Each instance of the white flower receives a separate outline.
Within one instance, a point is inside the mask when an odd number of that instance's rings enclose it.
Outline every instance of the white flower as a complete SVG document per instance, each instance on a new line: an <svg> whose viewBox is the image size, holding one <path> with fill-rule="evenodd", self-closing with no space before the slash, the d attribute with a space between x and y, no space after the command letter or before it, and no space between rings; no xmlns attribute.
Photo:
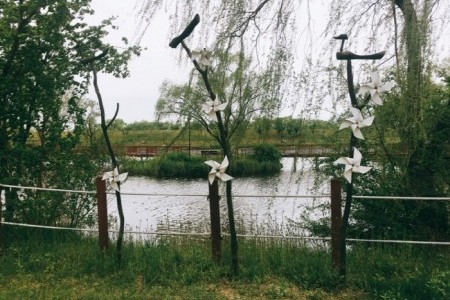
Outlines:
<svg viewBox="0 0 450 300"><path fill-rule="evenodd" d="M228 104L228 102L221 103L218 99L213 100L215 101L210 100L203 103L202 106L204 110L209 116L212 119L216 121L217 121L217 119L216 112L224 110Z"/></svg>
<svg viewBox="0 0 450 300"><path fill-rule="evenodd" d="M352 174L353 172L362 174L367 173L370 169L371 171L371 167L361 166L360 165L362 157L361 153L360 152L357 148L354 148L353 158L346 157L342 157L335 161L334 163L340 164L344 164L345 165L344 176L349 183L351 183L352 179Z"/></svg>
<svg viewBox="0 0 450 300"><path fill-rule="evenodd" d="M117 167L112 171L106 172L103 175L102 180L106 180L113 189L117 191L120 191L119 187L119 183L121 183L125 181L127 179L128 173L125 173L119 174Z"/></svg>
<svg viewBox="0 0 450 300"><path fill-rule="evenodd" d="M350 109L352 113L353 117L345 119L341 125L339 129L340 130L349 127L351 127L353 134L356 138L363 139L365 139L364 138L360 129L364 127L370 126L373 122L374 118L374 116L368 117L370 118L363 119L361 112L359 109L352 107Z"/></svg>
<svg viewBox="0 0 450 300"><path fill-rule="evenodd" d="M192 60L196 60L199 64L206 66L211 66L211 60L210 62L211 53L212 51L206 47L202 49L197 48L192 50L191 53L191 58Z"/></svg>
<svg viewBox="0 0 450 300"><path fill-rule="evenodd" d="M208 175L208 180L211 185L214 181L216 177L221 180L223 181L227 181L233 179L232 177L225 173L226 168L228 167L229 163L227 156L225 156L225 157L221 164L215 161L211 160L205 161L205 165L206 164L212 167L212 168Z"/></svg>
<svg viewBox="0 0 450 300"><path fill-rule="evenodd" d="M391 81L387 82L383 84L377 72L373 72L371 76L371 82L366 84L361 85L359 90L357 94L360 95L364 95L367 93L369 93L371 97L372 102L377 105L383 105L383 101L378 94L389 91L393 88L395 82Z"/></svg>

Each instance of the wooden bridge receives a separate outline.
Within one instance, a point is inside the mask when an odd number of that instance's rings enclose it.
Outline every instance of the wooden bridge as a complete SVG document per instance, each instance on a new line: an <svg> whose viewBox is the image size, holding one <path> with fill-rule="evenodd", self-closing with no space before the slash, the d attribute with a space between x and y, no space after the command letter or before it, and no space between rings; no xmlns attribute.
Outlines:
<svg viewBox="0 0 450 300"><path fill-rule="evenodd" d="M135 157L140 157L142 158L158 156L165 152L172 153L190 153L191 155L208 156L212 156L221 155L222 151L219 149L204 148L183 146L176 146L176 145L167 147L163 146L135 145L132 146L128 145L125 148L125 155ZM300 146L282 146L278 147L284 157L321 157L334 156L340 153L345 153L346 149L338 149L333 145L302 145ZM238 157L242 155L248 155L253 153L253 147L241 147L236 149L234 154Z"/></svg>

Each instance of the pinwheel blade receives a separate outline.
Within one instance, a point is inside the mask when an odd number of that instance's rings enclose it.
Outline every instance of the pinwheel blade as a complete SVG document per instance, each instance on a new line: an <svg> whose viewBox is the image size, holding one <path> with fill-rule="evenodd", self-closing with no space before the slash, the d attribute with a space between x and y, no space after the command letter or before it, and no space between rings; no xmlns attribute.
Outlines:
<svg viewBox="0 0 450 300"><path fill-rule="evenodd" d="M347 119L343 121L339 128L339 130L343 130L342 129L350 127L352 124L353 126L353 122L352 122L348 119Z"/></svg>
<svg viewBox="0 0 450 300"><path fill-rule="evenodd" d="M128 173L128 172L120 174L117 176L116 177L115 181L122 182L123 182L127 179Z"/></svg>
<svg viewBox="0 0 450 300"><path fill-rule="evenodd" d="M107 171L109 172L105 172L102 177L102 180L106 180L112 177L113 177L113 171Z"/></svg>
<svg viewBox="0 0 450 300"><path fill-rule="evenodd" d="M217 162L213 160L209 160L207 161L203 162L214 169L216 169L220 168L220 164Z"/></svg>
<svg viewBox="0 0 450 300"><path fill-rule="evenodd" d="M354 149L353 156L354 164L356 165L360 165L361 159L362 159L362 155L360 151L355 147L352 149Z"/></svg>
<svg viewBox="0 0 450 300"><path fill-rule="evenodd" d="M216 173L217 173L214 168L208 175L208 180L211 185L212 185L216 177Z"/></svg>
<svg viewBox="0 0 450 300"><path fill-rule="evenodd" d="M228 160L227 156L225 156L221 164L220 165L220 169L224 171L225 171L229 164L229 160Z"/></svg>
<svg viewBox="0 0 450 300"><path fill-rule="evenodd" d="M364 119L359 126L360 128L362 127L366 127L371 126L374 120L374 116L371 116L371 117Z"/></svg>
<svg viewBox="0 0 450 300"><path fill-rule="evenodd" d="M339 158L333 163L338 164L344 164L346 165L351 163L349 161L348 158L345 157L341 157Z"/></svg>
<svg viewBox="0 0 450 300"><path fill-rule="evenodd" d="M350 183L352 182L352 169L351 166L349 170L345 170L343 174L344 178Z"/></svg>
<svg viewBox="0 0 450 300"><path fill-rule="evenodd" d="M363 139L364 141L364 138L360 129L358 126L352 126L352 132L355 137L359 139Z"/></svg>
<svg viewBox="0 0 450 300"><path fill-rule="evenodd" d="M217 177L221 180L224 181L228 181L233 179L234 178L229 175L224 173L217 173Z"/></svg>
<svg viewBox="0 0 450 300"><path fill-rule="evenodd" d="M371 167L363 166L358 166L353 168L353 172L364 174L371 170L372 169Z"/></svg>

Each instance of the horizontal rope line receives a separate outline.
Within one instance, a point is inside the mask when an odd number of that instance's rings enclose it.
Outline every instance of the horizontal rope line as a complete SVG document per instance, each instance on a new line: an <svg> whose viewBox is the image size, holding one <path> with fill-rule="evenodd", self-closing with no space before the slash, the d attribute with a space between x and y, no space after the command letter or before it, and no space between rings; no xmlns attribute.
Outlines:
<svg viewBox="0 0 450 300"><path fill-rule="evenodd" d="M154 193L139 193L125 192L121 192L121 195L136 196L140 196L159 197L157 196L164 197L175 197L179 196L186 197L206 197L209 195L205 194L180 194L164 193L160 194ZM107 192L107 194L115 194L115 192Z"/></svg>
<svg viewBox="0 0 450 300"><path fill-rule="evenodd" d="M346 241L357 242L387 243L408 244L440 245L449 245L450 247L450 242L421 241L405 240L385 240L363 239L359 239L347 238ZM253 238L264 238L293 239L314 240L331 241L331 237L322 237L300 236L267 235L236 234L238 237ZM61 227L51 226L37 225L21 223L5 222L1 222L0 224L16 226L38 228L50 229L65 230L80 231L93 232L98 232L98 229L87 229L75 228ZM159 235L163 235L194 236L208 236L211 234L206 232L202 233L195 233L173 232L151 232L129 231L124 231L125 234ZM108 233L118 233L118 230L109 230ZM222 235L227 236L231 235L228 233L222 233Z"/></svg>
<svg viewBox="0 0 450 300"><path fill-rule="evenodd" d="M136 196L162 197L207 197L209 194L185 194L163 193L160 194L156 193L141 193L125 192L121 192L121 195ZM8 188L35 190L47 191L58 192L79 193L90 194L96 194L96 191L90 191L72 190L64 189L44 188L24 186L8 185L4 184L0 184L0 186ZM238 198L259 198L263 197L278 198L328 198L331 196L329 195L271 195L233 195L233 197ZM115 195L115 192L106 192L106 194L111 195Z"/></svg>
<svg viewBox="0 0 450 300"><path fill-rule="evenodd" d="M406 244L416 244L435 245L449 245L450 247L450 242L443 242L427 241L423 241L403 240L382 240L362 239L355 239L347 238L346 241L363 242L383 243L387 243Z"/></svg>
<svg viewBox="0 0 450 300"><path fill-rule="evenodd" d="M95 194L98 192L94 191L90 191L76 190L64 189L46 188L34 187L22 186L10 185L4 184L0 184L1 187L11 188L22 189L47 191L56 192L76 193L87 194Z"/></svg>
<svg viewBox="0 0 450 300"><path fill-rule="evenodd" d="M450 201L450 197L422 197L388 196L353 196L354 199L378 199L401 200L416 200L439 201ZM94 191L77 190L63 189L45 188L22 186L10 185L4 184L0 184L1 187L21 189L37 190L46 191L59 192L76 193L91 194L95 194L98 192ZM233 195L233 197L238 198L259 198L263 197L276 198L330 198L332 195L248 195L242 194L244 195ZM150 193L143 193L121 192L121 195L139 196L160 197L207 197L207 194L178 194L168 193L164 194ZM114 192L106 192L106 194L113 195L116 193Z"/></svg>
<svg viewBox="0 0 450 300"><path fill-rule="evenodd" d="M94 232L98 232L98 230L96 229L83 229L79 228L63 227L54 226L38 225L22 223L6 222L0 222L1 225L7 225L23 227L38 228L49 229L64 230L79 231Z"/></svg>
<svg viewBox="0 0 450 300"><path fill-rule="evenodd" d="M417 197L399 196L353 196L353 198L358 199L379 199L398 200L427 200L446 201L450 201L450 197Z"/></svg>

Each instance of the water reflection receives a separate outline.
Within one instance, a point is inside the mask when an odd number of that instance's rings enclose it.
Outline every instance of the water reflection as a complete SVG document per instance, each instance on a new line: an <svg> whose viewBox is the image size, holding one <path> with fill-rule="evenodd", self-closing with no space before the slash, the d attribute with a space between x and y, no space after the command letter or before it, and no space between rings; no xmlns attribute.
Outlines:
<svg viewBox="0 0 450 300"><path fill-rule="evenodd" d="M305 206L313 205L315 195L329 194L329 187L327 182L318 182L317 174L314 170L314 158L282 158L283 169L280 175L260 178L235 178L233 182L234 204L236 218L239 231L243 233L256 234L266 233L279 234L291 234L301 229L290 225L296 222L301 222L301 215L305 210ZM182 180L178 179L164 180L145 177L131 177L122 185L124 214L125 214L126 229L130 230L151 232L165 230L180 232L209 232L209 204L207 200L208 184L205 173L205 179ZM226 200L222 198L221 203L222 224L226 231L227 222ZM117 216L117 212L114 197L108 201L109 212L113 216ZM126 193L144 193L152 195L126 195ZM312 195L307 198L293 198L297 195ZM219 193L224 194L224 185ZM329 201L321 198L317 201Z"/></svg>

